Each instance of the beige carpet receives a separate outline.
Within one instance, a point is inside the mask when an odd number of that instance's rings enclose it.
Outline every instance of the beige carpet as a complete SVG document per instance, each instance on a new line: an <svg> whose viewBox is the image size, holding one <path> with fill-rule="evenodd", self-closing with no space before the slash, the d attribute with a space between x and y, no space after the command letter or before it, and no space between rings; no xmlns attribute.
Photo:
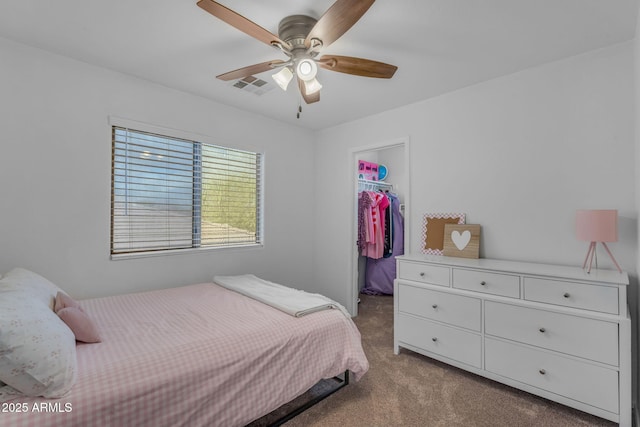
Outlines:
<svg viewBox="0 0 640 427"><path fill-rule="evenodd" d="M286 427L329 426L351 427L356 426L370 427L407 426L554 426L611 426L618 425L607 421L483 378L404 349L397 356L393 354L393 297L361 295L360 312L355 321L362 334L364 348L370 363L370 370L358 383L354 382L287 423Z"/></svg>

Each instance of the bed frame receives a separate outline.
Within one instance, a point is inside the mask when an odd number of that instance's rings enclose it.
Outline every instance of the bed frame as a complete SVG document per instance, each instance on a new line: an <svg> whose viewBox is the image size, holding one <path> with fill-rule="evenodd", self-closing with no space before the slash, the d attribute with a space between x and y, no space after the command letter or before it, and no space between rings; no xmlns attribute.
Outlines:
<svg viewBox="0 0 640 427"><path fill-rule="evenodd" d="M349 370L342 373L342 377L338 376L328 379L321 380L309 390L299 397L249 424L245 427L278 427L302 413L349 384Z"/></svg>

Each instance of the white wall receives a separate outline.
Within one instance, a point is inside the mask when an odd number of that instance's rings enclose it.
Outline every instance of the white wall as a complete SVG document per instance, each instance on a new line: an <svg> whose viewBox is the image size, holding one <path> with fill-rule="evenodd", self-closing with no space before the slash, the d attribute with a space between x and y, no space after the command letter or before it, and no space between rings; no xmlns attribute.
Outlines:
<svg viewBox="0 0 640 427"><path fill-rule="evenodd" d="M332 201L317 205L315 270L316 282L323 292L349 306L350 276L347 260L355 243L350 241L351 209L348 154L353 148L408 136L410 140L410 196L411 246L406 250L418 253L423 214L431 212L462 212L467 214L467 222L482 224L481 257L576 265L582 265L588 243L575 240L575 210L582 208L614 208L620 211L620 241L609 245L621 266L635 274L637 245L634 175L633 80L633 46L630 42L523 71L428 100L319 132L315 149L316 171L334 171L316 186L316 199ZM599 252L600 267L613 267L605 252Z"/></svg>
<svg viewBox="0 0 640 427"><path fill-rule="evenodd" d="M405 190L401 184L405 182L405 173L406 169L405 164L405 152L403 146L399 146L395 147L378 150L378 161L381 165L385 165L388 170L388 175L385 180L386 181L394 185L394 193L398 196L400 203L404 203L405 195Z"/></svg>
<svg viewBox="0 0 640 427"><path fill-rule="evenodd" d="M17 266L33 269L56 283L77 298L98 296L208 281L212 275L251 272L281 283L308 289L312 288L312 230L309 225L313 213L312 132L244 112L154 84L8 41L0 39L0 229L0 273ZM111 115L213 137L221 144L233 147L254 149L265 153L266 245L261 249L210 251L193 254L113 261L109 260L111 134L107 119Z"/></svg>

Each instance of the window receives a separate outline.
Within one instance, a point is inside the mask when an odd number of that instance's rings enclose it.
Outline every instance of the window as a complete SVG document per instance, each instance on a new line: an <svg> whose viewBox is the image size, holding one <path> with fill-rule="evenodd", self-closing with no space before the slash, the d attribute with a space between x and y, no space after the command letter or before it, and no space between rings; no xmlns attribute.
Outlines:
<svg viewBox="0 0 640 427"><path fill-rule="evenodd" d="M189 248L230 247L261 244L261 154L234 149L122 127L112 126L111 255L145 253Z"/></svg>

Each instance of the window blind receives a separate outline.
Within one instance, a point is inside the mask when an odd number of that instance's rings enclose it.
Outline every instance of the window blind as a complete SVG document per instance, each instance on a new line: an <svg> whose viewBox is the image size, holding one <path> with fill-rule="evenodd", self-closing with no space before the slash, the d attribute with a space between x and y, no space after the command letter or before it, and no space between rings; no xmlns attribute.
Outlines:
<svg viewBox="0 0 640 427"><path fill-rule="evenodd" d="M234 149L137 130L112 126L112 192L111 215L111 254L135 253L205 247L221 247L254 244L261 244L261 154Z"/></svg>

